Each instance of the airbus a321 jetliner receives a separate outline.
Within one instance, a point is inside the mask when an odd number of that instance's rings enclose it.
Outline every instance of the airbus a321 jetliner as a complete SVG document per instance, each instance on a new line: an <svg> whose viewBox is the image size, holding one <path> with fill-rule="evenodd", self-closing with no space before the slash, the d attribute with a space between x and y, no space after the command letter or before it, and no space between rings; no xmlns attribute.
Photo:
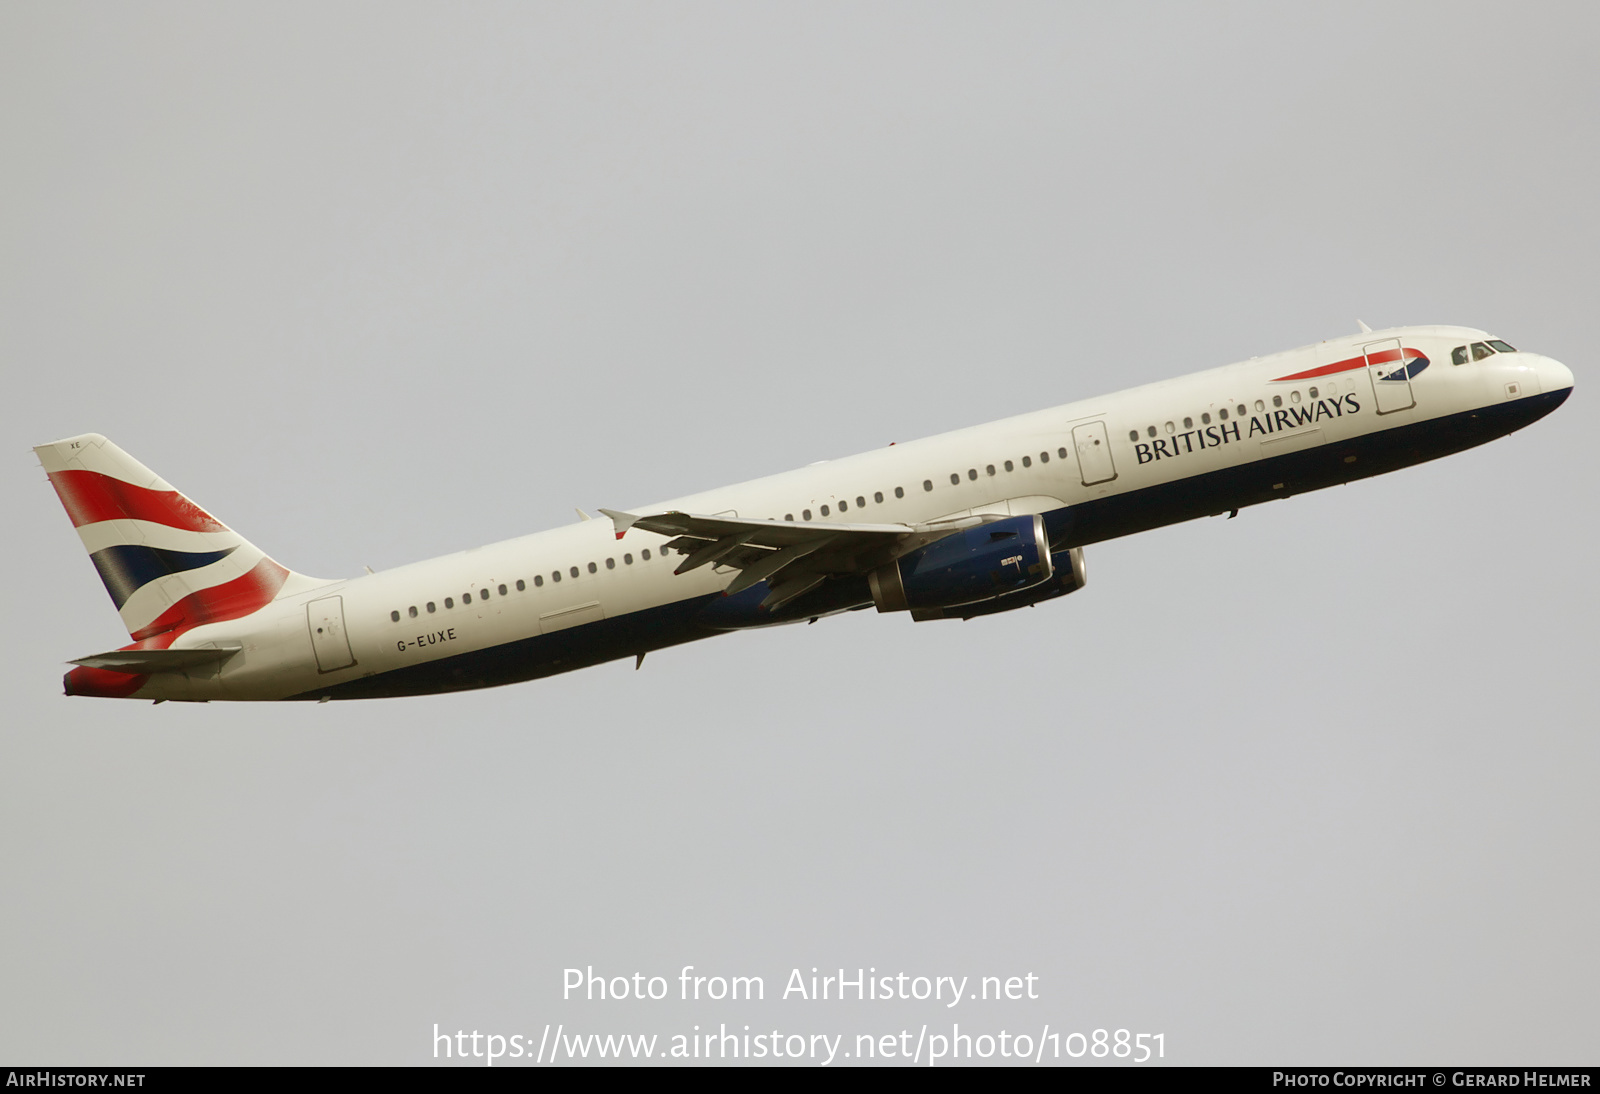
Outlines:
<svg viewBox="0 0 1600 1094"><path fill-rule="evenodd" d="M1467 327L1409 327L1348 337L624 512L356 579L316 580L281 566L102 436L89 433L35 449L134 642L118 650L79 659L65 678L66 694L185 701L378 698L472 689L543 677L726 632L874 607L880 612L908 611L915 620L965 619L1039 604L1082 588L1086 544L1372 476L1470 448L1524 427L1560 406L1574 380L1566 366Z"/></svg>

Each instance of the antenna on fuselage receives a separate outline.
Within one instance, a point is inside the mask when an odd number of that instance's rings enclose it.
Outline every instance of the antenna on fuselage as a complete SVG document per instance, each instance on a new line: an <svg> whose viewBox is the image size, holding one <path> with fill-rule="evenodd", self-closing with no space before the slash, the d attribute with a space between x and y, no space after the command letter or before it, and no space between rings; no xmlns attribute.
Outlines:
<svg viewBox="0 0 1600 1094"><path fill-rule="evenodd" d="M1361 332L1364 333L1371 333L1371 329L1365 322L1358 318L1357 322Z"/></svg>

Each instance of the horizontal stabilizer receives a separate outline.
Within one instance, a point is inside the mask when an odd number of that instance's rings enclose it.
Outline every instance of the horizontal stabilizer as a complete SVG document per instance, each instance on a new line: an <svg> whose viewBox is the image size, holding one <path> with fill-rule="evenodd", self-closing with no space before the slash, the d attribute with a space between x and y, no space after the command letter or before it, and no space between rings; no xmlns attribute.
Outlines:
<svg viewBox="0 0 1600 1094"><path fill-rule="evenodd" d="M183 649L117 650L73 660L72 664L134 675L187 671L194 668L222 662L240 651L243 647L236 644L219 648Z"/></svg>

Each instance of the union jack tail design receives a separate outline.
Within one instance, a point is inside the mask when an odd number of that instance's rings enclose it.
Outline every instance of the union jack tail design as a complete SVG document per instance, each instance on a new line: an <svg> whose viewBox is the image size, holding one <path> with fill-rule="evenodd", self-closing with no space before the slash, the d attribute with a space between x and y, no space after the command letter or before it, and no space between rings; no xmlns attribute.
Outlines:
<svg viewBox="0 0 1600 1094"><path fill-rule="evenodd" d="M226 621L253 613L272 601L294 574L205 511L102 435L87 434L36 447L35 451L134 642L125 650L165 650L184 632L202 624ZM133 693L145 677L80 667L69 674L68 690L78 694Z"/></svg>

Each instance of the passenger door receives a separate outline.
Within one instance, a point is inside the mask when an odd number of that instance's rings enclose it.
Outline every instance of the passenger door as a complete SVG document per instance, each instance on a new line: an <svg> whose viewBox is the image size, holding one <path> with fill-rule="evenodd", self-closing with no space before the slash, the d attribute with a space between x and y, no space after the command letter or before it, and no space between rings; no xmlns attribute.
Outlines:
<svg viewBox="0 0 1600 1094"><path fill-rule="evenodd" d="M355 663L346 634L341 596L335 595L312 601L307 606L308 628L319 671L325 673L348 667Z"/></svg>
<svg viewBox="0 0 1600 1094"><path fill-rule="evenodd" d="M1397 339L1388 339L1363 346L1363 352L1374 391L1377 413L1384 414L1411 408L1415 402L1408 376L1401 342Z"/></svg>

